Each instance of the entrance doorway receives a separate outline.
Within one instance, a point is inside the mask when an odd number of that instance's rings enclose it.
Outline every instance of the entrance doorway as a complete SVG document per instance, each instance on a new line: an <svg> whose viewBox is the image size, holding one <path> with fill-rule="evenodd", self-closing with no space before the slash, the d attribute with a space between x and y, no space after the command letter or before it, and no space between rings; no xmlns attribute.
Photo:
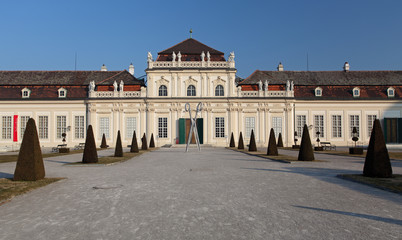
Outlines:
<svg viewBox="0 0 402 240"><path fill-rule="evenodd" d="M179 121L179 144L186 144L188 140L188 136L190 131L191 125L191 121L189 118L185 119L186 118L180 118ZM203 144L203 120L204 119L200 118L198 119L197 120L197 129L199 137L200 143L201 144ZM194 134L193 134L191 142L191 144L195 144L196 143Z"/></svg>
<svg viewBox="0 0 402 240"><path fill-rule="evenodd" d="M384 118L384 132L386 143L402 143L402 118Z"/></svg>

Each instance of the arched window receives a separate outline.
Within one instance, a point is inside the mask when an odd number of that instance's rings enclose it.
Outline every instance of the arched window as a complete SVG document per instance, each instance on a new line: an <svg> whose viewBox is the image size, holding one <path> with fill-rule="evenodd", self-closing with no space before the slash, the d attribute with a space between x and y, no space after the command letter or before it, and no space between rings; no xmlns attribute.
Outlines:
<svg viewBox="0 0 402 240"><path fill-rule="evenodd" d="M196 90L195 86L191 85L189 87L188 85L187 92L187 96L196 96Z"/></svg>
<svg viewBox="0 0 402 240"><path fill-rule="evenodd" d="M215 92L215 96L224 96L224 89L222 85L218 85L217 87L216 85Z"/></svg>
<svg viewBox="0 0 402 240"><path fill-rule="evenodd" d="M159 88L159 96L167 96L167 87L165 85L161 85Z"/></svg>

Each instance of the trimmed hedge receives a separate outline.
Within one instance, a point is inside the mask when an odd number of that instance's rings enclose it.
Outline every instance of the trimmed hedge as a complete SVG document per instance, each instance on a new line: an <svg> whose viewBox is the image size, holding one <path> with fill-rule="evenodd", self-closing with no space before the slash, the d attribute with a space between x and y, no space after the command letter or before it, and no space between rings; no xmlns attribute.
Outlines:
<svg viewBox="0 0 402 240"><path fill-rule="evenodd" d="M238 149L244 149L244 145L243 141L242 132L240 132L239 138Z"/></svg>
<svg viewBox="0 0 402 240"><path fill-rule="evenodd" d="M275 135L273 127L272 129L271 127L269 141L267 151L267 155L274 156L278 156L278 151L276 143Z"/></svg>
<svg viewBox="0 0 402 240"><path fill-rule="evenodd" d="M137 142L136 133L134 130L131 144L130 152L138 153L139 151Z"/></svg>
<svg viewBox="0 0 402 240"><path fill-rule="evenodd" d="M93 132L92 125L89 125L87 131L87 135L85 143L85 146L83 154L82 162L85 163L96 163L98 162L98 158L95 141Z"/></svg>
<svg viewBox="0 0 402 240"><path fill-rule="evenodd" d="M152 132L149 146L149 148L155 148L154 137L153 138L153 134Z"/></svg>
<svg viewBox="0 0 402 240"><path fill-rule="evenodd" d="M307 125L304 125L303 131L300 148L299 151L298 160L301 161L314 161L315 159L310 137Z"/></svg>
<svg viewBox="0 0 402 240"><path fill-rule="evenodd" d="M284 147L282 138L282 134L280 133L279 132L278 139L277 147Z"/></svg>
<svg viewBox="0 0 402 240"><path fill-rule="evenodd" d="M233 132L231 133L230 146L228 147L234 148L235 146L235 144Z"/></svg>
<svg viewBox="0 0 402 240"><path fill-rule="evenodd" d="M109 146L107 146L105 134L103 133L102 139L101 143L100 148L106 148Z"/></svg>
<svg viewBox="0 0 402 240"><path fill-rule="evenodd" d="M118 130L118 132L116 144L115 150L114 157L123 157L123 152L121 138L120 134L120 130Z"/></svg>
<svg viewBox="0 0 402 240"><path fill-rule="evenodd" d="M16 166L13 179L16 181L34 181L42 179L45 177L45 171L41 149L36 126L34 119L30 118L27 123L20 149Z"/></svg>
<svg viewBox="0 0 402 240"><path fill-rule="evenodd" d="M249 143L249 147L248 151L257 151L257 149L255 139L253 129L251 132L250 142Z"/></svg>
<svg viewBox="0 0 402 240"><path fill-rule="evenodd" d="M146 135L145 132L142 138L142 143L141 150L147 150L148 149Z"/></svg>
<svg viewBox="0 0 402 240"><path fill-rule="evenodd" d="M382 129L380 123L379 119L375 119L373 127L365 160L363 172L363 175L367 177L373 177L388 178L392 177L392 168Z"/></svg>

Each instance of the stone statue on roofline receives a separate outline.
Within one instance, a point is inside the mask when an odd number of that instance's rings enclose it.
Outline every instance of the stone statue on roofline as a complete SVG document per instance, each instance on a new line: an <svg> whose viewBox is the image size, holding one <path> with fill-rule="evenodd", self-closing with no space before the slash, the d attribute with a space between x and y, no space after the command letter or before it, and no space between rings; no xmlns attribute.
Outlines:
<svg viewBox="0 0 402 240"><path fill-rule="evenodd" d="M260 79L258 83L259 87L259 91L262 91L263 89L263 84L261 80Z"/></svg>
<svg viewBox="0 0 402 240"><path fill-rule="evenodd" d="M177 56L179 63L181 60L181 52L179 50L179 54L178 52Z"/></svg>
<svg viewBox="0 0 402 240"><path fill-rule="evenodd" d="M287 80L286 85L286 91L290 91L290 84L289 80Z"/></svg>
<svg viewBox="0 0 402 240"><path fill-rule="evenodd" d="M89 92L93 92L95 89L95 81L90 81L89 86Z"/></svg>
<svg viewBox="0 0 402 240"><path fill-rule="evenodd" d="M174 51L172 54L172 61L174 62L176 59L176 55Z"/></svg>
<svg viewBox="0 0 402 240"><path fill-rule="evenodd" d="M114 90L115 91L119 90L116 88L118 88L117 83L115 80L113 84Z"/></svg>
<svg viewBox="0 0 402 240"><path fill-rule="evenodd" d="M210 56L211 58L209 51L207 53L207 61L210 61Z"/></svg>
<svg viewBox="0 0 402 240"><path fill-rule="evenodd" d="M228 58L228 62L233 62L235 57L235 56L234 52L230 52L230 54Z"/></svg>
<svg viewBox="0 0 402 240"><path fill-rule="evenodd" d="M268 88L269 84L268 80L265 80L265 89L263 90L268 91Z"/></svg>
<svg viewBox="0 0 402 240"><path fill-rule="evenodd" d="M201 61L205 61L205 55L204 51L202 51L201 56Z"/></svg>
<svg viewBox="0 0 402 240"><path fill-rule="evenodd" d="M148 52L147 62L153 62L153 58L151 52Z"/></svg>
<svg viewBox="0 0 402 240"><path fill-rule="evenodd" d="M291 91L294 91L294 83L295 82L291 81Z"/></svg>
<svg viewBox="0 0 402 240"><path fill-rule="evenodd" d="M124 86L124 82L121 80L120 82L119 89L122 93L123 92Z"/></svg>

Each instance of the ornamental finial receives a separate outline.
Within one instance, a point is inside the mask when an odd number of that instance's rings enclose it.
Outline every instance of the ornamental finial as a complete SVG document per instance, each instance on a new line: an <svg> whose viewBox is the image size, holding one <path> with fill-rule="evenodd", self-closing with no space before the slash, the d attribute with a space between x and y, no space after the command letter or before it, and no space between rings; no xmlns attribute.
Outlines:
<svg viewBox="0 0 402 240"><path fill-rule="evenodd" d="M192 30L191 28L189 32L190 34L190 38L192 38Z"/></svg>

